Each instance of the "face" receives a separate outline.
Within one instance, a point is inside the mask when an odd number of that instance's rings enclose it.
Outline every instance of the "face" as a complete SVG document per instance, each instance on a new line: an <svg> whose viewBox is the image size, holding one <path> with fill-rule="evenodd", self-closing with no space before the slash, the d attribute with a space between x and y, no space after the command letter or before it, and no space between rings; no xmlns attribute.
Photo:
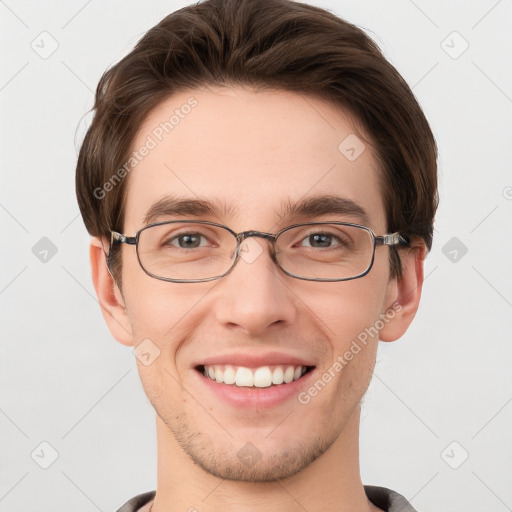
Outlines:
<svg viewBox="0 0 512 512"><path fill-rule="evenodd" d="M288 477L305 468L333 445L355 413L371 379L379 337L369 337L350 361L344 356L361 333L374 325L393 303L395 287L389 273L389 248L377 247L373 268L365 277L345 282L318 282L299 280L286 275L272 262L270 242L254 237L245 249L255 257L241 258L231 273L219 280L200 283L170 283L151 278L140 268L134 246L122 245L123 293L128 328L135 345L148 342L158 356L149 365L136 361L144 388L159 417L161 436L171 439L198 465L215 476L233 480L266 481ZM172 96L149 115L135 140L134 149L144 146L150 138L158 142L129 174L124 230L130 236L143 227L148 210L164 197L209 201L219 207L216 212L170 214L162 211L152 222L185 218L218 222L237 232L255 230L274 233L295 222L342 221L361 223L361 218L353 210L294 217L283 216L283 206L322 195L337 196L362 208L367 216L366 225L378 235L387 232L378 176L378 164L369 144L355 160L339 149L340 142L358 133L349 116L328 102L284 91L259 92L221 88L185 92ZM218 383L198 371L209 363L222 370L228 364L250 368L308 366L308 371L296 381L260 388ZM162 128L176 109L180 109L168 134Z"/></svg>

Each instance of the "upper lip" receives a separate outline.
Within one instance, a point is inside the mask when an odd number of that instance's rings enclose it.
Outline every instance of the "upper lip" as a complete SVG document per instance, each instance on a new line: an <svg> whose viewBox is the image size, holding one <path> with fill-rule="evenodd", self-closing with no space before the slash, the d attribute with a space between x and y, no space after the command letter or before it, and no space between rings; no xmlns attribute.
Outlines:
<svg viewBox="0 0 512 512"><path fill-rule="evenodd" d="M246 353L231 353L209 357L195 363L194 367L207 365L228 364L235 366L252 367L259 367L269 365L284 365L288 364L298 366L298 365L307 366L315 366L312 361L293 355L280 352L271 352L263 354L250 354Z"/></svg>

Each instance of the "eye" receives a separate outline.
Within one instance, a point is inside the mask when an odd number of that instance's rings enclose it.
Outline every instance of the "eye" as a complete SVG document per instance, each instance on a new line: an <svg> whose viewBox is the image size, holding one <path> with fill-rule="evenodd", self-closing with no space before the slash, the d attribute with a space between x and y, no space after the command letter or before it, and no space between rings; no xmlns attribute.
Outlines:
<svg viewBox="0 0 512 512"><path fill-rule="evenodd" d="M208 246L208 240L203 234L196 232L191 232L187 233L182 233L174 236L166 241L164 245L170 245L184 249L193 249Z"/></svg>
<svg viewBox="0 0 512 512"><path fill-rule="evenodd" d="M301 246L316 248L348 247L350 241L343 237L341 233L337 235L327 232L318 232L316 233L312 233L305 237L302 241Z"/></svg>
<svg viewBox="0 0 512 512"><path fill-rule="evenodd" d="M329 234L321 233L312 234L307 237L302 241L308 241L308 246L315 247L330 247L333 240L333 236Z"/></svg>

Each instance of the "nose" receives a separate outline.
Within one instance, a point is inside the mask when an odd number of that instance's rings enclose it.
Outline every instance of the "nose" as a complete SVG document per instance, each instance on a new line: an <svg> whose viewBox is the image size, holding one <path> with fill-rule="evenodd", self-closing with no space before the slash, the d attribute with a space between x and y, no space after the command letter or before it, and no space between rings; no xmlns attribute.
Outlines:
<svg viewBox="0 0 512 512"><path fill-rule="evenodd" d="M223 278L217 289L217 293L214 303L216 320L225 326L232 328L237 327L252 335L259 335L272 326L292 324L297 317L297 306L298 302L290 287L291 278L284 273L273 260L271 242L262 238L249 237L244 240L240 247L240 255L236 265L228 275Z"/></svg>

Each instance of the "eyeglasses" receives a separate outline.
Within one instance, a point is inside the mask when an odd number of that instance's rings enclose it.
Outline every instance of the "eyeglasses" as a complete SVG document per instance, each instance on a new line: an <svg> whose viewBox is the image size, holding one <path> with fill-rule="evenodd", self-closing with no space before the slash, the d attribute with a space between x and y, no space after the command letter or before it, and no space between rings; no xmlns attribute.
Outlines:
<svg viewBox="0 0 512 512"><path fill-rule="evenodd" d="M114 243L123 243L136 246L138 260L145 273L154 278L169 282L186 283L212 281L223 277L230 273L240 258L251 264L263 251L258 242L248 243L242 249L242 243L250 237L259 237L270 241L273 246L272 259L284 273L294 278L311 281L347 281L365 276L373 266L376 246L384 245L392 247L408 245L408 241L397 232L376 237L371 229L357 224L342 222L313 222L291 225L274 234L257 231L246 231L237 234L227 226L207 221L180 220L161 222L145 226L132 237L111 230L111 250Z"/></svg>

